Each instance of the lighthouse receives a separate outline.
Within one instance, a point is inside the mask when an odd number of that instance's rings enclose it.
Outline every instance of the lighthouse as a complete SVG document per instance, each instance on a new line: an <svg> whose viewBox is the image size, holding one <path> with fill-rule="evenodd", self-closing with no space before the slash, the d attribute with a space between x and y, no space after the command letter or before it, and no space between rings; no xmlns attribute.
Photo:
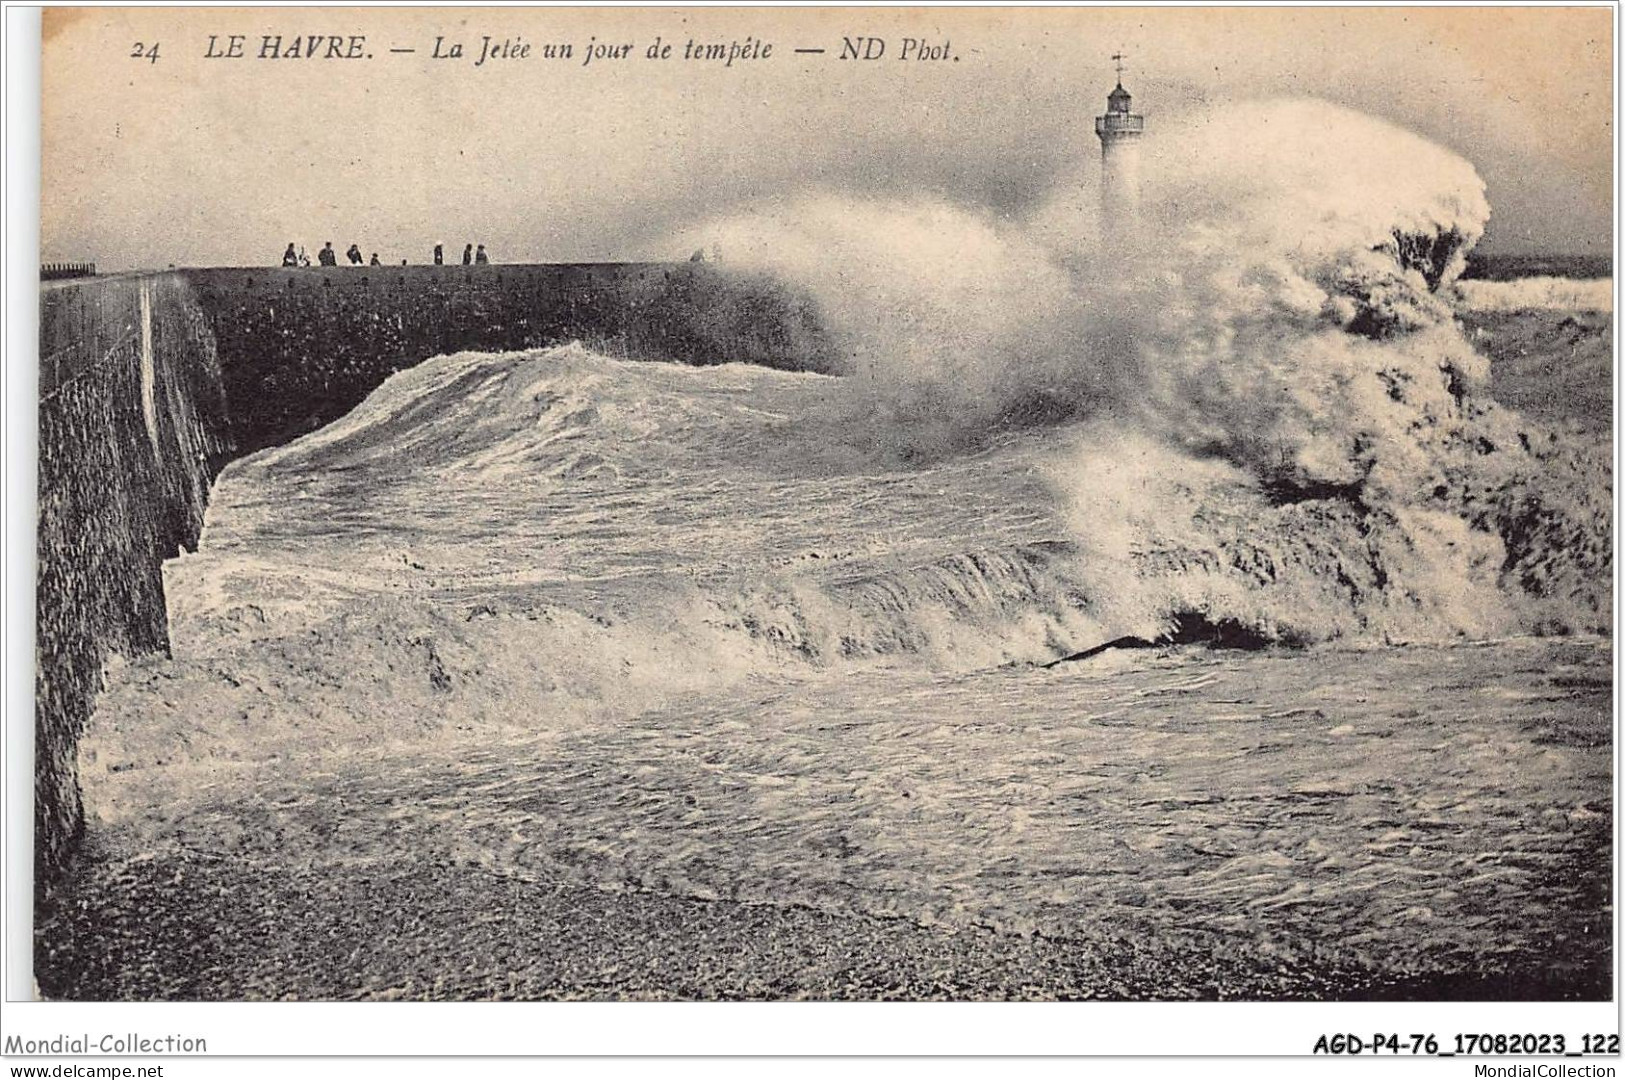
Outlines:
<svg viewBox="0 0 1625 1080"><path fill-rule="evenodd" d="M1124 54L1120 52L1111 57L1116 64L1117 84L1108 96L1106 113L1095 118L1095 129L1102 145L1102 182L1100 202L1104 235L1118 238L1131 230L1136 217L1139 199L1139 170L1140 144L1145 131L1144 117L1132 112L1132 97L1122 84Z"/></svg>

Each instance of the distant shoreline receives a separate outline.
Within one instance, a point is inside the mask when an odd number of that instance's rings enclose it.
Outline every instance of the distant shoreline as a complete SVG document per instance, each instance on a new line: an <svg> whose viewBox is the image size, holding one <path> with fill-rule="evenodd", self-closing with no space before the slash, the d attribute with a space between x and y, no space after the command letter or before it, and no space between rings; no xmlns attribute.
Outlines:
<svg viewBox="0 0 1625 1080"><path fill-rule="evenodd" d="M1476 252L1469 254L1462 278L1495 281L1541 276L1563 277L1574 279L1598 279L1612 277L1612 254L1594 255L1545 254L1488 254ZM647 259L627 260L609 260L602 259L544 262L507 262L479 268L449 264L437 268L444 270L495 270L507 267L567 265L578 266L609 265L677 265L676 261ZM96 276L105 278L126 274L161 273L178 269L197 270L215 270L228 269L249 271L290 269L267 263L263 265L195 266L159 268L105 269ZM405 265L386 263L378 267L352 266L296 268L315 271L330 270L384 271L415 267L428 268L430 263L416 262ZM85 278L68 278L71 284Z"/></svg>
<svg viewBox="0 0 1625 1080"><path fill-rule="evenodd" d="M1613 272L1612 255L1485 254L1473 253L1468 256L1467 265L1462 278L1495 281L1505 281L1538 276L1560 277L1574 279L1598 279L1611 277Z"/></svg>

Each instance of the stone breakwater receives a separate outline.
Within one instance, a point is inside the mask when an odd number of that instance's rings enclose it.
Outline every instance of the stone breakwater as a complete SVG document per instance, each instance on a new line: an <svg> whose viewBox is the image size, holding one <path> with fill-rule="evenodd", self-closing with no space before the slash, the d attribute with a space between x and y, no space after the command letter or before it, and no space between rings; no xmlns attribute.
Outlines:
<svg viewBox="0 0 1625 1080"><path fill-rule="evenodd" d="M230 447L219 359L206 317L183 276L165 273L45 286L41 299L36 626L36 876L47 882L67 859L83 827L75 765L75 746L98 690L105 659L168 650L161 565L183 545L196 546L210 481L226 459Z"/></svg>

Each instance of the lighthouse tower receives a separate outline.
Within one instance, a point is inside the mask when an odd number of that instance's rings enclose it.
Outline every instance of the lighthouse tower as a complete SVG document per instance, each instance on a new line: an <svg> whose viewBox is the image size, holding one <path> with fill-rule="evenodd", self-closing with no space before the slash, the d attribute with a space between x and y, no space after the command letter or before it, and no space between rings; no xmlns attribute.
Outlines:
<svg viewBox="0 0 1625 1080"><path fill-rule="evenodd" d="M1131 95L1122 86L1123 60L1126 55L1120 52L1111 57L1116 64L1117 82L1115 89L1108 95L1106 113L1095 118L1095 129L1102 145L1102 173L1101 206L1103 233L1109 237L1120 237L1131 230L1138 213L1140 145L1145 130L1144 117L1131 112Z"/></svg>

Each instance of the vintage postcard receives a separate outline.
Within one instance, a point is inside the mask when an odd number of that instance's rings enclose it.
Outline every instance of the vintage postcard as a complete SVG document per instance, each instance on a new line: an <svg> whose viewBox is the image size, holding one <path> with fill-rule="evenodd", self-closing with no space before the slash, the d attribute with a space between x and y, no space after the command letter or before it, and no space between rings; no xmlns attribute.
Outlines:
<svg viewBox="0 0 1625 1080"><path fill-rule="evenodd" d="M1612 1002L1614 995L1613 8L73 8L43 12L32 985L46 1001ZM1604 1028L1405 1029L1395 1053L1616 1053L1618 1024ZM1354 1051L1295 1033L1258 1047L1294 1053Z"/></svg>

